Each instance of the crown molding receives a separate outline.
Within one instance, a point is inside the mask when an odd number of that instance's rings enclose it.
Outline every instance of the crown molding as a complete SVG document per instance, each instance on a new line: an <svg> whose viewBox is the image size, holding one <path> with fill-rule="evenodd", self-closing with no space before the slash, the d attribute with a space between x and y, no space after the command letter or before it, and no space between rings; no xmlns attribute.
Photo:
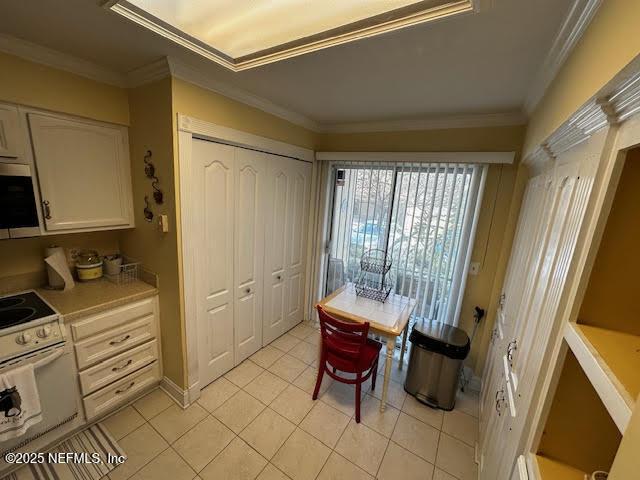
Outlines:
<svg viewBox="0 0 640 480"><path fill-rule="evenodd" d="M436 117L432 116L420 118L391 120L387 121L345 123L337 124L322 124L319 130L323 133L356 133L402 131L459 128L474 128L500 126L525 125L527 120L524 114L520 112L506 112L501 113L446 115Z"/></svg>
<svg viewBox="0 0 640 480"><path fill-rule="evenodd" d="M26 41L10 35L0 34L0 51L34 62L71 73L103 83L123 88L127 87L127 80L125 75L116 72L89 61L70 55L30 42Z"/></svg>
<svg viewBox="0 0 640 480"><path fill-rule="evenodd" d="M165 57L151 63L130 71L126 74L127 86L131 88L154 82L163 78L170 76L170 66L167 58Z"/></svg>
<svg viewBox="0 0 640 480"><path fill-rule="evenodd" d="M441 0L437 2L430 0L424 0L358 21L260 50L244 56L234 57L211 45L198 39L175 26L156 17L148 11L126 0L107 0L102 2L102 6L141 26L193 52L234 72L240 71L291 58L334 46L375 36L427 22L440 20L444 18L474 12L480 8L479 3L491 3L491 0Z"/></svg>
<svg viewBox="0 0 640 480"><path fill-rule="evenodd" d="M292 123L316 132L320 131L321 127L318 123L302 115L280 106L268 100L223 82L219 82L195 67L189 65L174 57L167 58L171 75L175 77L238 101L266 112Z"/></svg>
<svg viewBox="0 0 640 480"><path fill-rule="evenodd" d="M640 64L635 71L621 79L616 79L616 83L606 87L607 94L603 95L599 93L584 105L555 131L540 145L531 152L525 155L525 163L532 165L539 165L542 161L552 160L579 144L587 140L596 132L610 125L619 124L640 113Z"/></svg>
<svg viewBox="0 0 640 480"><path fill-rule="evenodd" d="M524 110L527 114L531 115L562 66L590 23L603 0L574 0L573 4L554 41L544 61L535 77L524 104Z"/></svg>

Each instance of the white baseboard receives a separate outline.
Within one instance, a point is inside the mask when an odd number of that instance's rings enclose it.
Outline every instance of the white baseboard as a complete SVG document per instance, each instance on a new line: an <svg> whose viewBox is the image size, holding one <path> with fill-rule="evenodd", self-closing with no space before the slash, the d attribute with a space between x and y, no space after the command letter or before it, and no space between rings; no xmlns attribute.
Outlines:
<svg viewBox="0 0 640 480"><path fill-rule="evenodd" d="M178 386L171 380L164 375L160 383L160 388L172 398L180 407L185 408L189 406L191 402L190 401L189 390L184 390Z"/></svg>

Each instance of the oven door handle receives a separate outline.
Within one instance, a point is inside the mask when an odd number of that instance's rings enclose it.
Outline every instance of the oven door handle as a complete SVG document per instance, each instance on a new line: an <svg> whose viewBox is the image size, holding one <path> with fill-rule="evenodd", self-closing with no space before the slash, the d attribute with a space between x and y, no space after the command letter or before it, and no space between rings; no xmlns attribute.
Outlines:
<svg viewBox="0 0 640 480"><path fill-rule="evenodd" d="M64 348L60 348L58 352L52 354L34 363L33 366L34 370L45 366L51 363L61 357L64 353Z"/></svg>

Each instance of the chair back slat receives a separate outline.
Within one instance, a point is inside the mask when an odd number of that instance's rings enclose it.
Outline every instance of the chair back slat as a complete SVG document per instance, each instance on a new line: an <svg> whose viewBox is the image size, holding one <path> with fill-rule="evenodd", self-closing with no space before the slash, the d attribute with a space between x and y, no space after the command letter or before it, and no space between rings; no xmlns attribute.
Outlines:
<svg viewBox="0 0 640 480"><path fill-rule="evenodd" d="M328 314L319 305L318 308L322 340L322 348L325 352L327 356L342 363L356 364L360 357L362 349L367 340L369 328L369 322L362 324L345 322L337 319Z"/></svg>

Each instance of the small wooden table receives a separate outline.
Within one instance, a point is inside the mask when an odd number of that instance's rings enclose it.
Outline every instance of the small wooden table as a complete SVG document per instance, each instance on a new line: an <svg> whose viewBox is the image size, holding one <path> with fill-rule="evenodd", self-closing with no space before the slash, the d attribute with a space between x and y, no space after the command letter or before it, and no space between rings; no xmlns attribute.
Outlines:
<svg viewBox="0 0 640 480"><path fill-rule="evenodd" d="M416 305L416 300L398 295L391 294L384 303L357 296L353 284L348 283L317 303L328 313L342 320L360 323L369 322L371 331L387 338L385 369L382 396L380 407L382 413L385 409L389 382L396 340L399 335L403 334L399 368L402 369L408 330L408 321Z"/></svg>

